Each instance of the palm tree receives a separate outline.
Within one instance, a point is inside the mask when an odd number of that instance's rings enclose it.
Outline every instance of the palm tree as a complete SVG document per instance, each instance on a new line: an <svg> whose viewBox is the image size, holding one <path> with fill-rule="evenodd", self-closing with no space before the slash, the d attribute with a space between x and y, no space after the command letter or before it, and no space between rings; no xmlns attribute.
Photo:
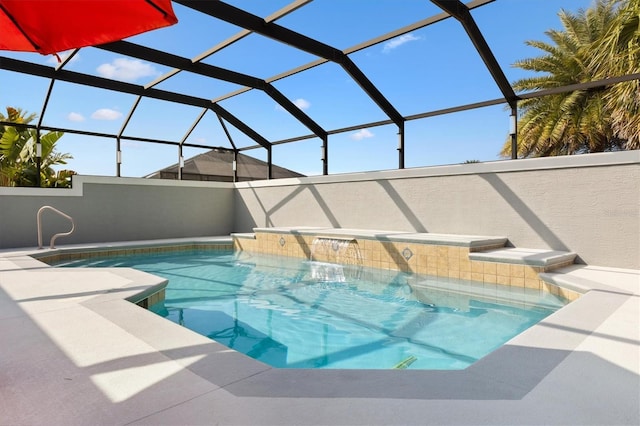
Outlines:
<svg viewBox="0 0 640 426"><path fill-rule="evenodd" d="M606 78L615 76L640 73L640 0L615 0L619 7L618 12L612 24L612 29L602 40L596 54L592 57L591 66L595 69L595 73L598 78ZM605 96L607 107L611 112L612 125L615 131L621 138L626 139L626 149L640 149L640 80L635 79L629 82L620 83L612 86Z"/></svg>
<svg viewBox="0 0 640 426"><path fill-rule="evenodd" d="M37 130L15 126L0 126L0 186L35 186L38 181L38 172L36 150ZM69 154L58 153L55 149L55 144L63 136L63 132L49 132L40 136L41 149L40 178L41 186L49 187L68 186L70 182L65 178L76 173L70 171L63 171L56 173L52 166L66 164L66 160L73 157ZM20 124L28 124L36 118L36 114L28 114L20 109L7 107L7 117L0 113L0 120Z"/></svg>
<svg viewBox="0 0 640 426"><path fill-rule="evenodd" d="M626 124L624 115L615 115L612 107L616 104L623 108L627 101L617 97L610 87L571 92L524 100L519 103L521 113L518 135L518 157L561 155L627 149L627 134L619 132ZM514 66L531 71L544 72L545 75L518 80L513 84L516 91L527 91L549 89L574 84L588 82L620 74L611 74L616 67L614 63L624 62L619 49L613 52L612 45L620 46L617 41L609 40L624 21L619 12L631 2L637 4L639 0L598 0L592 8L586 10L580 9L575 15L561 9L559 15L564 31L550 30L544 33L552 40L552 44L529 40L527 44L545 52L544 56L518 61ZM507 140L500 154L506 157L511 156L511 143ZM608 64L603 64L596 59L599 55L607 58ZM629 37L637 43L637 35Z"/></svg>
<svg viewBox="0 0 640 426"><path fill-rule="evenodd" d="M10 186L13 180L13 177L17 171L17 165L21 160L21 152L24 145L24 140L20 140L17 129L11 125L7 127L0 125L0 186ZM36 116L35 114L26 115L22 110L9 107L7 107L7 115L0 114L0 120L5 121L22 124L27 124L34 120Z"/></svg>

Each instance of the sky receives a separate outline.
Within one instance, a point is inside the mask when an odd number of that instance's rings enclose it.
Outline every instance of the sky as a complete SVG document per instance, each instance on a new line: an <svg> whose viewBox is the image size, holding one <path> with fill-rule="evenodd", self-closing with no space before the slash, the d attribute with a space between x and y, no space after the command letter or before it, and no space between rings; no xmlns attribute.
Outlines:
<svg viewBox="0 0 640 426"><path fill-rule="evenodd" d="M459 22L451 18L348 55L403 117L502 97L501 93ZM118 135L135 103L135 96L56 81L43 115L42 111L50 80L0 69L0 108L11 106L42 115L42 125ZM405 168L500 160L499 152L509 133L509 112L505 104L410 121L405 123ZM343 51L393 30L441 13L440 9L427 0L315 0L275 22ZM593 0L497 0L471 12L509 82L536 75L511 66L517 61L543 54L525 43L528 39L550 42L544 31L563 28L557 15L561 9L573 13L591 6ZM339 65L330 62L271 83L327 132L389 119ZM188 133L186 143L232 148L216 115L209 110L189 135L188 131L201 114L202 109L143 97L125 127L122 135L180 142ZM394 125L367 127L328 136L329 174L393 169L398 167L398 128ZM317 57L254 33L208 57L202 62L267 80L283 72L314 61ZM132 42L192 59L242 30L236 27L173 3L179 24L128 38ZM262 91L251 90L218 103L271 142L308 135L312 133ZM64 69L146 86L171 69L89 47L81 49ZM66 133L58 143L58 150L74 156L64 167L85 175L116 175L116 139ZM122 177L142 177L178 162L178 147L122 139ZM273 163L309 176L322 174L321 140L315 138L273 146ZM237 85L182 72L158 84L156 88L215 100L242 88ZM227 2L264 18L289 4L288 0L240 0ZM2 51L3 56L55 67L58 59L33 53ZM256 146L255 142L227 123L233 142L239 147ZM266 161L265 149L252 149L243 153ZM184 147L185 159L207 151L206 149Z"/></svg>

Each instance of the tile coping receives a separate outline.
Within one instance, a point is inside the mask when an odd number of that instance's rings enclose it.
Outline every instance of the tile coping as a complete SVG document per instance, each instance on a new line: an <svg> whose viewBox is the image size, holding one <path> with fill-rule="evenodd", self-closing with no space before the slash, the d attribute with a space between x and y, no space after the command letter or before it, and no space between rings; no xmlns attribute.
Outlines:
<svg viewBox="0 0 640 426"><path fill-rule="evenodd" d="M177 238L171 239L130 241L80 244L66 245L61 245L52 249L47 247L40 249L35 247L19 249L8 249L0 250L0 255L8 257L15 255L21 256L26 255L36 258L63 253L70 253L103 251L127 249L179 246L190 245L199 245L197 244L207 245L232 244L234 239L230 236L214 236L210 237Z"/></svg>
<svg viewBox="0 0 640 426"><path fill-rule="evenodd" d="M290 234L347 237L366 239L371 239L381 241L413 242L437 245L446 245L477 248L476 247L494 246L503 245L508 241L507 237L478 236L470 235L447 234L431 233L419 233L404 231L374 230L339 228L307 227L273 227L269 228L254 228L254 232L259 233L286 233ZM242 236L242 238L250 238L248 237Z"/></svg>

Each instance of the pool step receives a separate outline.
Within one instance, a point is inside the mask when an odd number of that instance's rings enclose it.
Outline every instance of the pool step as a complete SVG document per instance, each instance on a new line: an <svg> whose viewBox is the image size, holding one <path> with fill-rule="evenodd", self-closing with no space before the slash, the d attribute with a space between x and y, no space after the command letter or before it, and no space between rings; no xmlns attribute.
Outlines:
<svg viewBox="0 0 640 426"><path fill-rule="evenodd" d="M506 237L497 237L470 235L448 234L426 233L408 233L404 234L390 234L383 237L379 236L376 238L382 240L412 242L433 245L440 245L466 247L473 251L478 251L493 248L505 247L504 246L508 240Z"/></svg>
<svg viewBox="0 0 640 426"><path fill-rule="evenodd" d="M256 238L256 234L254 233L232 233L231 236L232 239L250 239L255 240Z"/></svg>
<svg viewBox="0 0 640 426"><path fill-rule="evenodd" d="M575 291L579 293L584 293L589 289L599 289L603 286L592 280L571 274L571 271L576 270L580 270L584 268L584 265L574 265L564 268L559 272L558 270L547 272L543 272L539 274L539 278L546 283L552 284L564 288Z"/></svg>
<svg viewBox="0 0 640 426"><path fill-rule="evenodd" d="M546 271L573 264L577 255L576 253L563 251L539 249L509 248L500 248L476 252L471 252L468 259L472 260L486 262L514 264L532 266L541 268Z"/></svg>
<svg viewBox="0 0 640 426"><path fill-rule="evenodd" d="M636 294L640 293L640 271L627 269L613 268L580 264L575 264L550 272L539 273L539 276L544 282L556 285L564 288L573 290L579 293L584 293L591 290L630 294Z"/></svg>

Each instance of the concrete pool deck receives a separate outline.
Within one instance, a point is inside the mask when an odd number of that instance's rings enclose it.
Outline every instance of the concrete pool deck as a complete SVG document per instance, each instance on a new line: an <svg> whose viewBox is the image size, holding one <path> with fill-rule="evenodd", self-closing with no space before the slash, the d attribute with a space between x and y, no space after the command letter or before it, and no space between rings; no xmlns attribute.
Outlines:
<svg viewBox="0 0 640 426"><path fill-rule="evenodd" d="M82 269L52 268L28 256L36 250L2 250L0 258L0 425L92 425L157 424L180 425L211 424L265 425L517 424L636 425L640 423L640 271L576 265L549 273L546 279L581 291L584 295L465 370L455 371L377 370L291 370L271 368L158 316L125 300L164 282L155 276L126 268Z"/></svg>

